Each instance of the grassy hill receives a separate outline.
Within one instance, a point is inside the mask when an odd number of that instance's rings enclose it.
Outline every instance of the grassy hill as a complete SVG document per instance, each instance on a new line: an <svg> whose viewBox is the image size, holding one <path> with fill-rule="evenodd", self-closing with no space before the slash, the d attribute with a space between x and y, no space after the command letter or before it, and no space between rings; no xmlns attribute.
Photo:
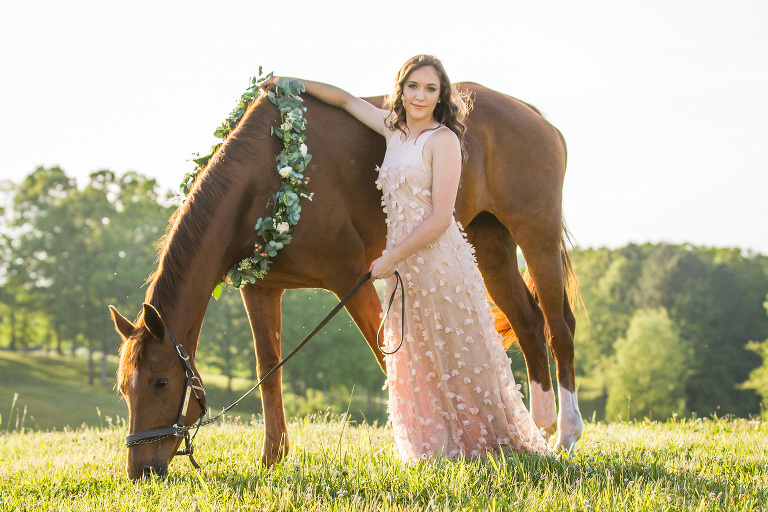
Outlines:
<svg viewBox="0 0 768 512"><path fill-rule="evenodd" d="M576 455L547 458L525 455L497 456L493 458L444 460L412 466L400 464L395 458L390 428L351 424L342 417L320 415L293 422L288 426L292 444L291 456L271 470L258 466L257 457L264 431L262 423L230 421L201 430L195 455L204 468L197 474L185 457L173 460L167 479L129 483L124 472L127 451L122 445L123 427L83 428L68 432L0 434L0 510L318 510L421 510L577 511L622 510L713 510L759 511L768 509L768 424L744 420L710 420L600 424L589 423Z"/></svg>
<svg viewBox="0 0 768 512"><path fill-rule="evenodd" d="M0 351L0 431L25 429L42 430L73 428L83 425L92 426L107 425L110 421L116 424L128 414L127 407L113 389L88 385L88 362L86 358L45 354ZM208 402L213 407L222 408L226 399L226 377L203 372ZM260 401L256 392L240 404L233 412L250 418L252 414L260 410ZM253 384L245 379L233 379L233 392L243 394ZM109 383L113 384L117 363L115 358L110 358L108 365ZM11 408L16 394L18 395L12 413Z"/></svg>

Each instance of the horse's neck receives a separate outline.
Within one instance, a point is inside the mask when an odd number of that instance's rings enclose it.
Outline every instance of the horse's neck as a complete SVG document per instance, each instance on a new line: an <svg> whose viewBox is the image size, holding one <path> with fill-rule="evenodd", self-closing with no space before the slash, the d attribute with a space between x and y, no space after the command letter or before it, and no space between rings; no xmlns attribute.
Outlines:
<svg viewBox="0 0 768 512"><path fill-rule="evenodd" d="M253 215L248 213L250 204L266 204L269 194L261 194L257 197L244 198L245 194L264 188L256 182L258 173L254 168L246 170L218 163L207 170L202 182L183 206L175 222L162 253L156 276L147 292L147 300L161 312L164 320L191 353L195 352L204 315L213 289L227 270L242 253L247 241L243 239L243 233L253 233Z"/></svg>

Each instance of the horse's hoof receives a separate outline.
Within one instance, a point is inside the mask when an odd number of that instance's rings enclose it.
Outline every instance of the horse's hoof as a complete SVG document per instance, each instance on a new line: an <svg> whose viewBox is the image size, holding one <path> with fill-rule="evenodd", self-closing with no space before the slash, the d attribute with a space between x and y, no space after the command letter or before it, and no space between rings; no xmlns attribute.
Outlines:
<svg viewBox="0 0 768 512"><path fill-rule="evenodd" d="M545 392L539 382L531 381L529 385L531 399L530 400L530 410L531 416L537 426L545 431L545 436L548 441L557 430L557 409L554 390L551 388Z"/></svg>
<svg viewBox="0 0 768 512"><path fill-rule="evenodd" d="M564 441L558 438L557 442L555 443L554 450L555 453L562 453L564 452L570 455L575 454L576 450L576 440Z"/></svg>
<svg viewBox="0 0 768 512"><path fill-rule="evenodd" d="M278 463L285 457L287 453L287 449L278 449L280 450L262 451L261 461L262 465L268 468L271 468Z"/></svg>
<svg viewBox="0 0 768 512"><path fill-rule="evenodd" d="M576 445L582 434L583 430L583 423L579 415L577 422L562 426L558 430L557 440L554 447L555 452L565 451L571 454L575 453Z"/></svg>
<svg viewBox="0 0 768 512"><path fill-rule="evenodd" d="M579 411L577 397L575 392L570 392L560 386L560 409L558 419L558 436L554 448L556 452L565 451L572 453L575 451L575 445L580 438L584 429L583 421Z"/></svg>
<svg viewBox="0 0 768 512"><path fill-rule="evenodd" d="M284 437L282 443L265 443L262 450L261 462L264 467L271 468L285 457L288 452L288 447Z"/></svg>

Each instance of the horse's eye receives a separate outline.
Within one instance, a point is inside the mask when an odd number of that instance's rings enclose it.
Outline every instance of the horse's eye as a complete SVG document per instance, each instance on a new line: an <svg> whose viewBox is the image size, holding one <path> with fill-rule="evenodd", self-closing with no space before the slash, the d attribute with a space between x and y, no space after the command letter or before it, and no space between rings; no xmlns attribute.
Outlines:
<svg viewBox="0 0 768 512"><path fill-rule="evenodd" d="M164 378L157 378L155 382L155 388L157 389L161 389L167 386L168 382L168 379Z"/></svg>

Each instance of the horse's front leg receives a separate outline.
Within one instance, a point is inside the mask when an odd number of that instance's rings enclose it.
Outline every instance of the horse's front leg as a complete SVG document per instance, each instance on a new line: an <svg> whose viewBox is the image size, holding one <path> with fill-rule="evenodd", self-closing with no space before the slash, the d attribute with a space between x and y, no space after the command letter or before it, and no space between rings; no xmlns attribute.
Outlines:
<svg viewBox="0 0 768 512"><path fill-rule="evenodd" d="M377 338L378 329L381 321L380 314L382 309L380 299L372 281L368 281L347 303L346 309L368 343L382 371L386 374L386 366L384 355L380 350ZM355 266L356 270L343 275L338 275L329 279L329 288L341 301L354 287L359 276L365 274L366 270L363 265Z"/></svg>
<svg viewBox="0 0 768 512"><path fill-rule="evenodd" d="M246 286L241 292L252 330L257 360L258 379L261 379L281 361L281 346L280 342L281 322L281 299L284 289L267 289L254 286ZM278 369L260 386L265 422L265 435L261 458L262 463L269 467L280 461L288 453L289 445L282 392L282 369Z"/></svg>

